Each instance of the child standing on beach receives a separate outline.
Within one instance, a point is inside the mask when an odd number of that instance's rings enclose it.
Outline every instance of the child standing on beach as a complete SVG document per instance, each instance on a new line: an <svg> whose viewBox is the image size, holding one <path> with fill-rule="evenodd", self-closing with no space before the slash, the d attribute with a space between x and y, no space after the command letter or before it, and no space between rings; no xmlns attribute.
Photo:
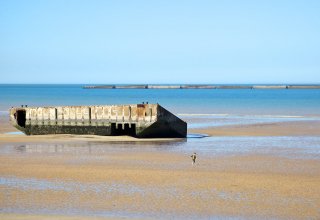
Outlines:
<svg viewBox="0 0 320 220"><path fill-rule="evenodd" d="M195 152L191 155L192 161L192 165L194 165L197 157Z"/></svg>

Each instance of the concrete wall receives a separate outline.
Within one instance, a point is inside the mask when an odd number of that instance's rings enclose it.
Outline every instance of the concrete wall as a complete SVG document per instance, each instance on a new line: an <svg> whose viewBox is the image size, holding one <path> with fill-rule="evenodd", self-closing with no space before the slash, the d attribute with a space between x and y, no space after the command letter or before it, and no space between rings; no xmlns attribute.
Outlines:
<svg viewBox="0 0 320 220"><path fill-rule="evenodd" d="M157 104L139 104L135 105L89 106L39 107L31 107L11 108L10 111L11 122L16 128L28 135L61 134L83 134L102 135L106 136L111 135L128 135L141 138L154 137L186 137L187 131L187 124L177 117Z"/></svg>
<svg viewBox="0 0 320 220"><path fill-rule="evenodd" d="M103 126L110 123L135 122L139 122L143 123L156 121L157 117L157 104L140 104L136 105L96 106L76 106L54 107L33 107L23 108L26 112L26 125L69 125L86 126L90 125L95 126ZM10 117L14 117L12 113Z"/></svg>

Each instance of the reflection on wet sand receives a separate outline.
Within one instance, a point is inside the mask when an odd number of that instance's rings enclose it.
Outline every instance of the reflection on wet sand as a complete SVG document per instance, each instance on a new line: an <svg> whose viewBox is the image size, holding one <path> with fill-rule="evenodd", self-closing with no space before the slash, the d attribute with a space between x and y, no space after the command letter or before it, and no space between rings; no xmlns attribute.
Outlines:
<svg viewBox="0 0 320 220"><path fill-rule="evenodd" d="M183 141L179 142L158 143L136 143L138 142L112 143L105 144L97 143L70 143L48 144L39 143L29 144L21 144L17 146L14 146L14 150L20 153L56 153L65 154L69 153L76 154L106 154L112 151L133 151L137 150L156 151L163 151L172 150L179 145L183 144Z"/></svg>
<svg viewBox="0 0 320 220"><path fill-rule="evenodd" d="M208 155L240 154L255 153L276 155L284 157L313 158L320 158L320 137L261 137L205 137L202 135L194 135L186 139L181 139L174 141L152 141L136 142L132 141L118 142L69 142L47 143L1 143L0 154L21 153L63 154L103 155L112 152L160 152L176 152L189 153L194 151Z"/></svg>

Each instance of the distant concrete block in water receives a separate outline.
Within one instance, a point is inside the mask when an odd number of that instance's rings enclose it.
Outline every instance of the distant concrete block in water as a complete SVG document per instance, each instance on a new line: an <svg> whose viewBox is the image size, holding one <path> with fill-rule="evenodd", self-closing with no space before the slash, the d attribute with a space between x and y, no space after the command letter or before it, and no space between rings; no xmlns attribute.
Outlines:
<svg viewBox="0 0 320 220"><path fill-rule="evenodd" d="M285 85L255 85L251 88L256 89L287 89L287 86Z"/></svg>
<svg viewBox="0 0 320 220"><path fill-rule="evenodd" d="M182 87L179 85L148 85L147 88L150 89L179 89Z"/></svg>
<svg viewBox="0 0 320 220"><path fill-rule="evenodd" d="M320 85L288 85L287 88L290 89L320 89Z"/></svg>
<svg viewBox="0 0 320 220"><path fill-rule="evenodd" d="M187 84L183 85L91 85L83 86L84 89L320 89L320 85L215 85L203 84L205 85L197 84Z"/></svg>
<svg viewBox="0 0 320 220"><path fill-rule="evenodd" d="M216 87L217 86L209 85L181 85L180 88L183 89L215 89Z"/></svg>
<svg viewBox="0 0 320 220"><path fill-rule="evenodd" d="M80 106L36 107L19 107L10 109L10 120L13 126L28 135L63 134L87 134L108 136L127 135L140 138L185 138L187 134L187 123L168 111L158 104L138 104L134 105L114 105L92 106Z"/></svg>

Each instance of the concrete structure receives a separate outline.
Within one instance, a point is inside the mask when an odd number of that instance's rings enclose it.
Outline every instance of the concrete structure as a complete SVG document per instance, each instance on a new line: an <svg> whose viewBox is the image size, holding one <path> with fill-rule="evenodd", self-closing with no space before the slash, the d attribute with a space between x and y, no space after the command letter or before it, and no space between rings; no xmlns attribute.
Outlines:
<svg viewBox="0 0 320 220"><path fill-rule="evenodd" d="M150 89L179 89L181 88L180 85L147 85L147 88Z"/></svg>
<svg viewBox="0 0 320 220"><path fill-rule="evenodd" d="M287 86L285 85L256 85L251 88L255 89L287 89Z"/></svg>
<svg viewBox="0 0 320 220"><path fill-rule="evenodd" d="M222 85L220 86L215 87L218 89L251 89L254 87L250 86L238 85Z"/></svg>
<svg viewBox="0 0 320 220"><path fill-rule="evenodd" d="M208 85L181 85L180 88L183 89L216 89L216 86Z"/></svg>
<svg viewBox="0 0 320 220"><path fill-rule="evenodd" d="M320 89L320 85L210 85L190 84L188 85L99 85L83 86L84 89Z"/></svg>
<svg viewBox="0 0 320 220"><path fill-rule="evenodd" d="M320 89L320 86L318 85L288 85L287 88L290 89Z"/></svg>
<svg viewBox="0 0 320 220"><path fill-rule="evenodd" d="M187 134L187 123L183 121L159 105L157 104L137 104L135 105L115 105L93 106L76 106L54 107L22 107L10 109L10 119L12 124L18 129L28 135L59 134L89 134L109 136L126 135L142 138L171 137L184 138Z"/></svg>

